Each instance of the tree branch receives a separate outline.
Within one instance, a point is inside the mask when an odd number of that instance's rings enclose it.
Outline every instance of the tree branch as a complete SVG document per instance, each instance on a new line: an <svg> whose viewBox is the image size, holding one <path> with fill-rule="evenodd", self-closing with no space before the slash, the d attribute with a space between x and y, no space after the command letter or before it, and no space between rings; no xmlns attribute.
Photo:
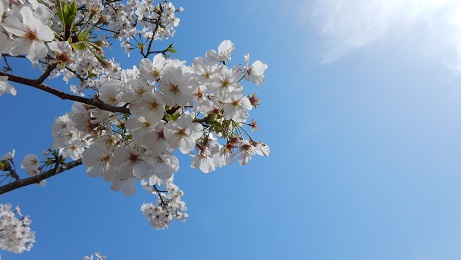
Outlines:
<svg viewBox="0 0 461 260"><path fill-rule="evenodd" d="M64 100L70 100L82 103L96 107L102 110L113 112L125 113L130 114L130 110L125 107L118 107L107 104L97 99L87 98L74 95L63 92L41 83L38 83L38 81L2 72L0 72L0 76L7 76L10 81L18 83L36 88L43 91L47 92Z"/></svg>
<svg viewBox="0 0 461 260"><path fill-rule="evenodd" d="M50 75L53 70L57 67L57 63L53 63L55 64L48 65L47 68L43 74L36 80L36 84L42 84Z"/></svg>
<svg viewBox="0 0 461 260"><path fill-rule="evenodd" d="M1 186L0 187L0 195L1 195L16 189L33 184L40 183L41 181L56 175L60 173L71 169L82 164L82 163L81 159L80 159L67 163L66 163L59 167L51 169L35 176L30 177L25 179L15 181L11 183Z"/></svg>

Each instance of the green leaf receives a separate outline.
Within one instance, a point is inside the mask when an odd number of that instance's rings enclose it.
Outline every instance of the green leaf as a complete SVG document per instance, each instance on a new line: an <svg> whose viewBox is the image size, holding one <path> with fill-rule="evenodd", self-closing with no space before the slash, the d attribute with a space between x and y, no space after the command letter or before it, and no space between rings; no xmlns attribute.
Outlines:
<svg viewBox="0 0 461 260"><path fill-rule="evenodd" d="M180 116L181 115L177 112L175 112L172 117L172 120L176 121Z"/></svg>
<svg viewBox="0 0 461 260"><path fill-rule="evenodd" d="M87 46L85 42L79 42L75 43L72 43L71 45L74 50L84 50L88 47Z"/></svg>
<svg viewBox="0 0 461 260"><path fill-rule="evenodd" d="M78 40L81 41L85 41L87 38L88 32L86 31L82 31L78 36Z"/></svg>
<svg viewBox="0 0 461 260"><path fill-rule="evenodd" d="M171 53L175 53L178 51L174 49L174 43L173 43L171 44L170 44L166 50L166 51Z"/></svg>
<svg viewBox="0 0 461 260"><path fill-rule="evenodd" d="M62 1L58 0L56 1L57 13L59 20L63 21L63 16L61 8L61 2Z"/></svg>
<svg viewBox="0 0 461 260"><path fill-rule="evenodd" d="M77 4L75 0L70 4L70 5L63 1L57 0L56 4L58 17L62 22L65 29L66 30L70 31L74 25L77 14Z"/></svg>

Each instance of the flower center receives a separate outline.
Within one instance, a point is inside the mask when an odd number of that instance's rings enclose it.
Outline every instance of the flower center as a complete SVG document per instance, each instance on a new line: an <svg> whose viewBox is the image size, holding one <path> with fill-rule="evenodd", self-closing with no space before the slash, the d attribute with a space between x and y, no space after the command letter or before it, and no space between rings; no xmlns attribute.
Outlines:
<svg viewBox="0 0 461 260"><path fill-rule="evenodd" d="M153 101L149 103L149 109L152 110L157 110L159 106L159 104L155 101Z"/></svg>
<svg viewBox="0 0 461 260"><path fill-rule="evenodd" d="M186 132L186 128L180 128L177 133L179 137L180 136L183 137L187 137L188 135Z"/></svg>
<svg viewBox="0 0 461 260"><path fill-rule="evenodd" d="M174 93L175 94L177 94L181 92L178 85L176 84L172 84L174 83L170 84L170 91Z"/></svg>
<svg viewBox="0 0 461 260"><path fill-rule="evenodd" d="M32 31L30 27L28 27L24 36L27 40L32 41L38 40L37 35L35 31Z"/></svg>

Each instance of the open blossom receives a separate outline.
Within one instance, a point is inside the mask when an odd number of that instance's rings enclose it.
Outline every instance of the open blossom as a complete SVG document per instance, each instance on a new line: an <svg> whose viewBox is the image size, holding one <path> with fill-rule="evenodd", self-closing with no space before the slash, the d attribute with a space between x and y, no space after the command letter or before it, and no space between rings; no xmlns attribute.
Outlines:
<svg viewBox="0 0 461 260"><path fill-rule="evenodd" d="M163 117L165 111L164 107L164 103L160 94L156 92L150 91L143 94L141 99L139 102L130 104L130 110L134 116L139 117L144 117L146 121L153 125L157 124Z"/></svg>
<svg viewBox="0 0 461 260"><path fill-rule="evenodd" d="M121 91L122 87L121 88L122 83L120 80L114 79L110 79L104 83L99 89L99 98L104 102L112 105L116 105L120 103L121 101L121 95L122 95Z"/></svg>
<svg viewBox="0 0 461 260"><path fill-rule="evenodd" d="M146 79L153 82L154 81L158 81L162 75L162 73L163 67L165 63L165 58L161 55L163 54L159 54L155 56L151 62L150 60L145 58L141 60L139 70L141 75Z"/></svg>
<svg viewBox="0 0 461 260"><path fill-rule="evenodd" d="M3 26L7 32L17 37L10 43L9 50L12 55L27 54L27 58L33 61L44 57L48 54L48 49L43 41L52 41L54 38L54 32L37 17L29 6L23 6L18 12L14 12L3 21Z"/></svg>
<svg viewBox="0 0 461 260"><path fill-rule="evenodd" d="M263 156L269 156L270 152L269 146L263 143L245 140L244 140L240 142L239 146L238 159L240 164L243 165L247 165L253 155L256 154Z"/></svg>
<svg viewBox="0 0 461 260"><path fill-rule="evenodd" d="M4 93L8 93L14 95L17 93L14 87L7 81L8 79L8 77L6 76L0 76L0 96L4 94Z"/></svg>
<svg viewBox="0 0 461 260"><path fill-rule="evenodd" d="M194 100L193 97L193 93L197 87L196 80L193 76L194 76L193 70L186 66L179 66L175 64L174 66L167 66L162 76L159 84L159 88L162 93L162 98L166 105L180 105L182 106L192 104Z"/></svg>
<svg viewBox="0 0 461 260"><path fill-rule="evenodd" d="M223 107L224 111L223 115L225 119L230 119L236 122L245 122L249 115L248 111L252 109L251 103L250 103L249 99L245 96L238 98L239 95L232 95L224 105Z"/></svg>
<svg viewBox="0 0 461 260"><path fill-rule="evenodd" d="M170 153L164 152L166 153L159 153L152 155L152 159L150 163L152 173L160 179L163 180L169 179L172 175L178 171L179 167L179 161L176 156Z"/></svg>
<svg viewBox="0 0 461 260"><path fill-rule="evenodd" d="M148 122L147 122L145 118L143 117L132 117L126 121L125 124L126 127L132 135L132 140L138 144L144 146L148 142L152 135L151 134L154 130L153 126L155 126Z"/></svg>
<svg viewBox="0 0 461 260"><path fill-rule="evenodd" d="M9 152L4 155L1 158L0 156L0 161L3 160L13 161L14 160L15 150L14 148L12 151L13 152Z"/></svg>
<svg viewBox="0 0 461 260"><path fill-rule="evenodd" d="M233 43L229 40L224 40L218 47L218 51L212 50L207 53L207 57L211 57L217 60L218 61L225 61L223 62L230 61L231 59L231 55L235 49Z"/></svg>
<svg viewBox="0 0 461 260"><path fill-rule="evenodd" d="M71 51L72 53L72 48L68 42L66 41L63 41L59 42L52 42L48 43L50 50L54 52L56 56L54 61L61 62L63 67L67 62L71 62L73 61L70 57Z"/></svg>
<svg viewBox="0 0 461 260"><path fill-rule="evenodd" d="M118 166L117 170L119 175L130 177L144 178L149 177L149 173L150 169L149 160L151 160L149 156L145 154L143 149L137 150L130 147L118 147L113 154L112 163Z"/></svg>
<svg viewBox="0 0 461 260"><path fill-rule="evenodd" d="M209 57L205 58L201 57L197 57L193 62L192 67L194 71L198 76L198 80L203 83L207 83L210 82L214 72L217 68L215 59Z"/></svg>
<svg viewBox="0 0 461 260"><path fill-rule="evenodd" d="M39 169L40 165L40 162L38 156L34 154L28 154L23 160L21 166L21 168L25 169L28 175L31 176L35 176L41 173L41 170ZM38 183L40 186L45 187L46 185L46 180L43 180Z"/></svg>
<svg viewBox="0 0 461 260"><path fill-rule="evenodd" d="M249 64L250 54L245 54L244 56L245 60L245 64L244 68L245 78L247 80L251 80L254 84L258 86L264 82L265 78L264 73L268 66L267 64L259 60L255 61L250 67Z"/></svg>
<svg viewBox="0 0 461 260"><path fill-rule="evenodd" d="M185 154L194 149L195 145L195 141L202 135L203 131L203 126L198 123L193 123L193 119L191 115L183 115L176 121L171 121L166 124L165 129L165 136L167 141L173 149L179 148L182 153Z"/></svg>
<svg viewBox="0 0 461 260"><path fill-rule="evenodd" d="M82 153L82 163L87 167L86 171L88 175L92 177L96 177L103 176L104 180L109 181L110 178L107 173L110 167L111 156L111 152L107 148L105 144L101 143L94 143Z"/></svg>
<svg viewBox="0 0 461 260"><path fill-rule="evenodd" d="M21 168L25 169L30 176L33 176L39 173L40 172L38 169L40 165L40 162L38 156L34 154L28 154L23 160L21 166Z"/></svg>
<svg viewBox="0 0 461 260"><path fill-rule="evenodd" d="M233 68L229 69L225 66L222 66L220 69L216 70L215 74L213 75L211 83L208 85L208 89L212 91L219 99L224 100L228 98L232 95L239 94L240 96L243 95L243 90L242 86L238 82L241 76L241 73Z"/></svg>
<svg viewBox="0 0 461 260"><path fill-rule="evenodd" d="M205 173L209 173L215 170L216 167L220 167L216 163L215 157L220 151L220 144L215 140L216 138L211 135L206 139L206 144L201 144L197 149L198 153L192 162L191 167L198 169Z"/></svg>

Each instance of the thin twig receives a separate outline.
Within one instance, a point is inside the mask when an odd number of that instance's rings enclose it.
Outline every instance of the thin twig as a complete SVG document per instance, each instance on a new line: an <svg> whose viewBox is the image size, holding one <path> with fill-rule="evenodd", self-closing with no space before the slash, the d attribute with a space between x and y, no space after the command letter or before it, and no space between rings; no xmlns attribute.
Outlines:
<svg viewBox="0 0 461 260"><path fill-rule="evenodd" d="M89 98L82 97L66 93L53 88L45 84L37 84L36 80L34 80L2 72L0 72L0 76L7 76L10 81L18 83L36 88L49 93L60 98L64 100L70 100L86 104L106 111L124 113L130 114L130 110L125 107L118 107L107 104L97 99Z"/></svg>
<svg viewBox="0 0 461 260"><path fill-rule="evenodd" d="M77 160L63 164L59 167L54 168L37 175L24 179L15 181L11 183L1 186L0 187L0 195L22 187L27 186L33 184L39 183L44 180L60 173L71 169L82 164L81 158Z"/></svg>

